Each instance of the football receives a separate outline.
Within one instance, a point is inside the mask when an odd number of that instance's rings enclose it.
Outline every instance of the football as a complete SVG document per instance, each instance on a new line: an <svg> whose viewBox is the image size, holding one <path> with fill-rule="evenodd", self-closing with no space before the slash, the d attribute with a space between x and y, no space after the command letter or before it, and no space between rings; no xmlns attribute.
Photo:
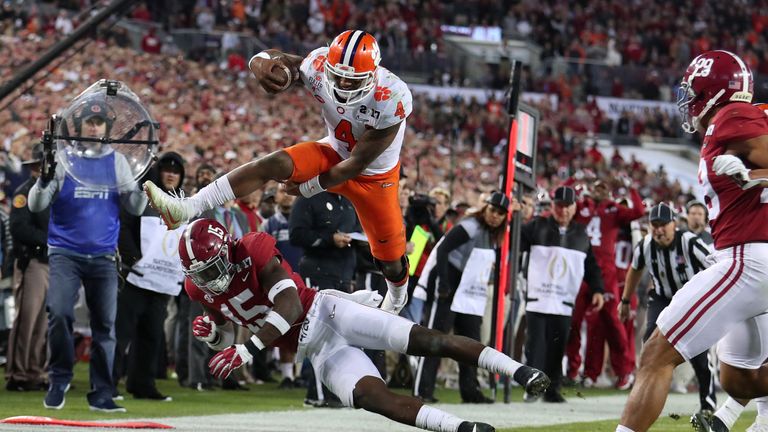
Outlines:
<svg viewBox="0 0 768 432"><path fill-rule="evenodd" d="M272 66L271 72L273 76L281 78L280 82L282 86L280 90L284 90L288 88L292 82L290 69L286 66L279 63L277 63Z"/></svg>

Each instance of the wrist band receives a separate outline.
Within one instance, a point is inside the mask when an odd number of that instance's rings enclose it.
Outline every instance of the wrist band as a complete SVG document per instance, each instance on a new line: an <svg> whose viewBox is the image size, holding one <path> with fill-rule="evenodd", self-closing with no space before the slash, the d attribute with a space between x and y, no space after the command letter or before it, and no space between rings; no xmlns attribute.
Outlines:
<svg viewBox="0 0 768 432"><path fill-rule="evenodd" d="M299 191L305 198L309 198L320 193L326 191L320 184L318 175L305 182L301 183L299 186Z"/></svg>
<svg viewBox="0 0 768 432"><path fill-rule="evenodd" d="M266 316L265 323L269 323L275 327L284 336L290 329L290 324L278 313L274 311L270 311Z"/></svg>
<svg viewBox="0 0 768 432"><path fill-rule="evenodd" d="M248 341L246 341L244 345L248 351L250 353L254 356L266 347L261 340L254 334Z"/></svg>
<svg viewBox="0 0 768 432"><path fill-rule="evenodd" d="M625 305L629 305L631 300L622 298L621 300L621 304Z"/></svg>
<svg viewBox="0 0 768 432"><path fill-rule="evenodd" d="M269 53L265 52L266 51L262 51L252 56L248 62L249 69L252 62L255 58L260 58L269 60L272 58Z"/></svg>

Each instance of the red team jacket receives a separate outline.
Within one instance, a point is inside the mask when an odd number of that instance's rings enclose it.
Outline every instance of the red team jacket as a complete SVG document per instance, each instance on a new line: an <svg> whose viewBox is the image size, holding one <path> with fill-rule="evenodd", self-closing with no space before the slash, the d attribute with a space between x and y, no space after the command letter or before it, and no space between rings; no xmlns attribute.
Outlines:
<svg viewBox="0 0 768 432"><path fill-rule="evenodd" d="M698 180L704 191L715 248L719 250L740 244L752 242L764 242L768 241L768 203L768 190L757 186L743 191L729 176L716 176L712 170L713 160L716 156L724 154L726 149L725 145L731 142L742 142L768 133L768 117L763 110L748 103L730 103L717 112L711 121L705 133L701 150L698 174ZM752 168L749 163L745 161L746 168Z"/></svg>
<svg viewBox="0 0 768 432"><path fill-rule="evenodd" d="M256 333L262 326L265 318L274 305L268 298L268 292L271 287L262 287L259 282L258 273L274 256L279 259L283 268L290 274L298 289L298 294L303 307L303 313L286 334L277 339L273 345L296 352L300 328L313 301L317 292L305 286L300 275L294 272L276 247L276 241L272 236L261 232L251 232L235 242L233 263L238 264L242 267L234 276L227 292L216 296L209 295L202 291L187 278L184 287L190 298L201 303L216 314L218 319L225 318Z"/></svg>

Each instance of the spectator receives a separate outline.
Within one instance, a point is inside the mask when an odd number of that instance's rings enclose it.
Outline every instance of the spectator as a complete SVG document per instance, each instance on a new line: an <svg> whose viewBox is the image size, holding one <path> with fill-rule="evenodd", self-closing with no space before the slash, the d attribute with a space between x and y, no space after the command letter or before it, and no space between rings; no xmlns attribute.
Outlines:
<svg viewBox="0 0 768 432"><path fill-rule="evenodd" d="M121 202L134 215L142 214L148 199L130 176L125 157L120 152L103 152L103 144L81 144L84 150L71 153L71 157L87 159L86 163L111 176L123 175L115 181L122 186L117 190L110 190L104 200L101 193L76 193L77 182L59 163L49 176L41 176L29 192L29 209L34 212L42 211L50 205L51 219L49 227L48 247L51 285L47 296L49 361L49 388L43 404L48 409L62 409L65 403L65 396L73 376L74 357L72 328L74 319L74 304L81 283L85 290L86 301L89 307L92 344L90 363L91 390L87 396L90 409L105 412L126 412L125 408L116 405L112 399L115 389L112 376L115 347L115 320L117 301L117 271L115 266L119 228L119 213ZM64 111L63 120L71 123L75 117L83 129L73 131L86 137L108 138L110 126L117 120L116 112L108 104L104 89L92 87L90 93L80 94L80 99ZM101 215L102 219L99 224L85 223L95 214Z"/></svg>
<svg viewBox="0 0 768 432"><path fill-rule="evenodd" d="M17 312L9 338L6 372L6 390L13 391L45 390L48 386L44 370L46 362L46 327L45 301L49 283L47 247L49 212L48 207L37 213L31 213L28 204L29 191L40 175L40 166L43 156L42 145L38 144L33 149L31 158L23 163L30 169L30 178L15 191L10 217L10 226L15 258L14 283L15 305Z"/></svg>
<svg viewBox="0 0 768 432"><path fill-rule="evenodd" d="M552 214L547 218L539 216L522 228L520 250L529 253L527 280L526 315L527 331L525 351L528 365L547 371L552 383L544 394L543 401L557 403L566 402L560 392L563 356L568 339L572 310L582 279L586 281L592 292L592 311L597 312L603 307L603 283L599 267L592 251L589 238L583 226L572 222L576 211L576 194L573 188L562 186L555 190L551 210ZM547 270L555 259L564 260L563 275L557 278ZM526 394L526 401L537 399Z"/></svg>
<svg viewBox="0 0 768 432"><path fill-rule="evenodd" d="M121 211L119 249L123 261L124 283L118 295L116 326L117 345L114 376L116 384L122 376L126 376L126 391L136 398L171 402L171 397L160 394L154 382L158 372L158 365L162 364L164 343L163 328L169 296L176 296L180 294L183 274L180 264L174 255L169 255L168 245L177 244L183 228L168 232L159 215L154 209L147 207L142 216L134 216L125 210ZM179 193L184 180L184 162L180 155L169 151L160 157L152 173L157 175L159 183L164 190Z"/></svg>
<svg viewBox="0 0 768 432"><path fill-rule="evenodd" d="M147 32L147 34L143 36L141 43L142 50L147 53L152 54L159 54L162 49L162 43L160 39L156 34L156 30L154 27L150 27Z"/></svg>
<svg viewBox="0 0 768 432"><path fill-rule="evenodd" d="M437 248L434 272L437 274L437 306L434 312L434 329L448 333L452 328L455 334L479 341L482 319L487 302L486 294L492 267L495 262L496 249L506 228L505 221L510 202L506 196L499 192L494 192L479 210L471 214L450 230ZM463 403L493 403L493 400L482 394L474 367L459 365L459 389ZM420 381L415 384L414 391L427 403L435 402L434 391L439 359L431 356L424 360Z"/></svg>
<svg viewBox="0 0 768 432"><path fill-rule="evenodd" d="M706 244L711 246L714 242L708 224L708 210L702 201L692 200L686 204L687 220L688 229L699 237Z"/></svg>

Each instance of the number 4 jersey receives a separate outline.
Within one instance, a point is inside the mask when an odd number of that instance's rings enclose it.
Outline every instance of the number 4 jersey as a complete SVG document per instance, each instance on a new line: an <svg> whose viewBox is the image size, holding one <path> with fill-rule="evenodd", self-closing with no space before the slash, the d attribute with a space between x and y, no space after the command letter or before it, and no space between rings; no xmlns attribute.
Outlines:
<svg viewBox="0 0 768 432"><path fill-rule="evenodd" d="M260 285L258 274L269 261L275 257L279 259L283 267L297 285L299 297L304 311L286 334L277 339L274 345L296 352L300 327L316 295L316 291L306 287L298 274L293 272L289 264L285 261L277 248L275 239L266 233L255 232L247 234L235 243L232 262L236 267L234 276L227 291L220 295L214 296L208 295L195 286L190 279L186 278L184 287L190 298L201 303L208 309L241 326L248 328L251 332L256 333L262 326L265 318L274 305L269 299L268 292L271 287L264 287Z"/></svg>
<svg viewBox="0 0 768 432"><path fill-rule="evenodd" d="M768 242L768 226L765 222L768 218L768 189L760 187L753 187L744 191L730 176L717 176L712 169L714 158L725 153L728 143L741 142L764 135L768 135L768 117L764 111L748 103L730 103L718 111L712 119L706 131L700 153L698 180L704 191L715 248L719 250L739 244L754 242ZM747 168L756 168L751 166L745 161Z"/></svg>
<svg viewBox="0 0 768 432"><path fill-rule="evenodd" d="M388 172L397 165L406 127L405 119L409 116L412 110L412 95L406 84L392 72L380 66L376 70L376 83L373 91L360 101L350 105L340 105L329 93L324 80L324 65L328 51L328 47L321 47L311 52L303 61L300 67L301 80L322 108L322 113L329 135L318 142L329 143L342 159L347 159L357 142L367 129L385 129L400 123L399 132L389 147L363 171L362 175L374 175Z"/></svg>

